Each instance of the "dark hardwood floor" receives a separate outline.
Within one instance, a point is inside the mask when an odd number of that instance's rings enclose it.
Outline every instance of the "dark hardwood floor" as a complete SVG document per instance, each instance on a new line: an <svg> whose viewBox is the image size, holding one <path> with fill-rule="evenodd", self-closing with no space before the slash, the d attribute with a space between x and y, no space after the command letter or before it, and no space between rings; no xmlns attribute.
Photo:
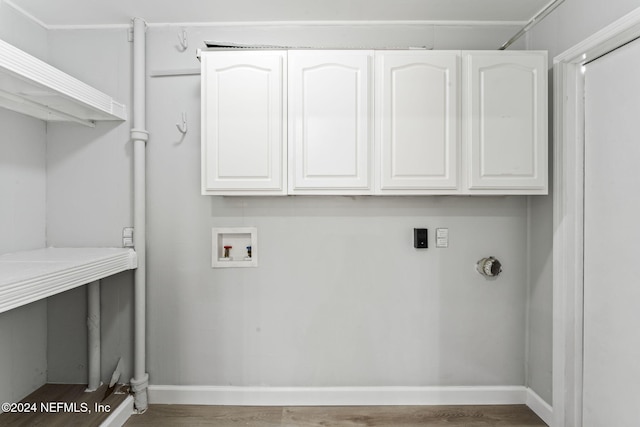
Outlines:
<svg viewBox="0 0 640 427"><path fill-rule="evenodd" d="M261 427L366 427L412 427L416 426L453 427L472 427L505 426L513 427L546 426L544 422L524 405L472 406L365 406L343 407L254 407L175 405L151 405L145 414L131 416L125 427L142 426L183 426L196 427L205 426L228 427L248 426Z"/></svg>

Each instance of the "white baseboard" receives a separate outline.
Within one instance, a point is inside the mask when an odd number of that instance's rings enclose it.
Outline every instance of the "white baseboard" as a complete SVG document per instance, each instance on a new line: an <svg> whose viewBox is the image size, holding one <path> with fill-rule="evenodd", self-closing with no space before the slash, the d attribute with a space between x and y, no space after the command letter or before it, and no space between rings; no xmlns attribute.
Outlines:
<svg viewBox="0 0 640 427"><path fill-rule="evenodd" d="M211 405L266 406L352 406L391 405L488 405L525 404L546 423L551 427L553 418L553 408L532 390L523 386L416 387L255 387L150 385L148 389L150 404L188 404Z"/></svg>
<svg viewBox="0 0 640 427"><path fill-rule="evenodd" d="M552 426L553 416L553 411L552 407L530 388L527 388L526 405L544 421L547 425Z"/></svg>
<svg viewBox="0 0 640 427"><path fill-rule="evenodd" d="M127 396L126 398L118 407L114 408L109 416L104 422L100 424L100 427L120 427L124 425L129 418L134 412L134 400L132 396Z"/></svg>
<svg viewBox="0 0 640 427"><path fill-rule="evenodd" d="M149 404L188 404L211 405L268 406L308 406L385 405L484 405L507 404L525 404L527 400L527 388L523 386L480 386L458 387L243 387L221 386L187 386L149 385Z"/></svg>

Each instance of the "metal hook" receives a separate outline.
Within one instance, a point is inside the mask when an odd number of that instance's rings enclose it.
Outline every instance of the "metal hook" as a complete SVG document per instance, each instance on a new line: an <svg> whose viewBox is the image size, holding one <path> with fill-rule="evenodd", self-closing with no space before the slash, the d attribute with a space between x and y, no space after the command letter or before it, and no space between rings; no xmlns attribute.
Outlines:
<svg viewBox="0 0 640 427"><path fill-rule="evenodd" d="M178 39L183 51L187 50L188 47L187 34L186 30L183 29L179 34L178 32Z"/></svg>
<svg viewBox="0 0 640 427"><path fill-rule="evenodd" d="M176 126L180 133L185 134L187 133L187 123L186 114L184 111L182 114L182 122L181 124L177 123Z"/></svg>

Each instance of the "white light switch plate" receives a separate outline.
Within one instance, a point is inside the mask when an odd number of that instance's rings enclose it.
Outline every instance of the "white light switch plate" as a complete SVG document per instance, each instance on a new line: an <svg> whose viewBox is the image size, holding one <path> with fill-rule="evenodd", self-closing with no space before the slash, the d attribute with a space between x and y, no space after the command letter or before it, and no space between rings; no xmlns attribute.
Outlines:
<svg viewBox="0 0 640 427"><path fill-rule="evenodd" d="M448 248L449 240L449 229L447 228L437 228L436 231L436 248Z"/></svg>

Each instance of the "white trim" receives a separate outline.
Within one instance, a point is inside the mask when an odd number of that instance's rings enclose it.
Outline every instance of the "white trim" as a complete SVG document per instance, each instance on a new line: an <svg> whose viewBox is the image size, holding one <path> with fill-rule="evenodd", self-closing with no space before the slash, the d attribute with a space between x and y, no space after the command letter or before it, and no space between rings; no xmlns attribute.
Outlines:
<svg viewBox="0 0 640 427"><path fill-rule="evenodd" d="M395 26L420 26L475 27L520 27L526 24L526 21L479 21L471 20L467 21L461 20L442 21L432 20L405 20L383 21L348 21L233 21L225 22L221 21L201 22L178 22L172 23L168 22L148 23L147 26L151 28L173 27L177 28L194 27L301 27L319 26L336 27ZM14 4L9 0L4 1L18 12L47 30L66 30L127 29L131 27L130 23L124 24L56 24L48 25Z"/></svg>
<svg viewBox="0 0 640 427"><path fill-rule="evenodd" d="M100 427L120 427L124 425L130 417L132 415L135 413L134 408L134 400L132 396L127 396L125 400L117 407L113 409L107 419L100 424Z"/></svg>
<svg viewBox="0 0 640 427"><path fill-rule="evenodd" d="M557 64L554 68L555 127L554 184L554 195L553 208L554 212L553 297L553 389L559 391L553 393L553 407L557 409L554 414L556 427L580 425L579 420L581 412L579 399L581 395L582 329L581 297L582 281L582 171L583 167L582 144L582 106L577 95L582 93L582 77L579 73L579 66L568 64Z"/></svg>
<svg viewBox="0 0 640 427"><path fill-rule="evenodd" d="M592 60L611 50L616 48L640 36L640 7L639 7L571 48L554 58L554 63L580 63Z"/></svg>
<svg viewBox="0 0 640 427"><path fill-rule="evenodd" d="M530 383L530 367L531 335L531 295L532 285L531 262L531 253L532 231L531 227L532 221L532 205L531 198L529 195L526 199L526 259L525 282L526 291L525 324L525 337L524 370L524 376L526 385Z"/></svg>
<svg viewBox="0 0 640 427"><path fill-rule="evenodd" d="M279 27L312 26L331 26L335 27L354 26L424 26L499 27L524 26L528 21L490 21L468 20L377 20L363 21L349 20L339 21L317 20L307 21L237 21L225 22L217 21L205 22L147 23L147 27L236 27L257 26L264 27L275 26ZM4 0L4 3L25 17L47 30L71 30L94 29L127 29L131 28L131 23L115 24L92 24L80 25L58 24L47 24L10 0Z"/></svg>
<svg viewBox="0 0 640 427"><path fill-rule="evenodd" d="M13 9L18 13L22 15L27 19L35 23L45 29L49 31L50 27L42 21L37 18L19 6L15 4L12 0L2 0L5 4Z"/></svg>
<svg viewBox="0 0 640 427"><path fill-rule="evenodd" d="M46 25L46 30L112 30L131 29L131 23L127 24L86 24L64 25Z"/></svg>
<svg viewBox="0 0 640 427"><path fill-rule="evenodd" d="M324 20L312 20L306 21L302 20L300 21L232 21L194 22L172 23L150 23L149 27L244 27L249 26L268 27L273 26L278 27L323 26L336 27L353 26L357 27L378 26L433 26L496 27L501 27L520 26L524 25L528 21L502 21L452 20L448 21L440 20L338 20L334 21Z"/></svg>
<svg viewBox="0 0 640 427"><path fill-rule="evenodd" d="M525 404L538 416L548 425L552 425L553 419L553 408L534 391L527 387L526 400Z"/></svg>
<svg viewBox="0 0 640 427"><path fill-rule="evenodd" d="M553 389L554 427L581 425L582 403L583 313L582 309L583 289L583 217L584 119L583 76L581 69L584 62L594 59L640 36L640 7L555 58L554 63L554 99L555 107L554 136L555 144L554 167L554 211L553 300Z"/></svg>
<svg viewBox="0 0 640 427"><path fill-rule="evenodd" d="M171 69L151 70L149 73L149 77L155 78L156 77L163 77L186 76L201 76L201 68L188 68L186 69Z"/></svg>
<svg viewBox="0 0 640 427"><path fill-rule="evenodd" d="M211 405L268 406L336 406L405 405L477 405L524 404L527 400L527 389L523 386L415 387L261 387L149 385L149 400L151 404L188 404Z"/></svg>

